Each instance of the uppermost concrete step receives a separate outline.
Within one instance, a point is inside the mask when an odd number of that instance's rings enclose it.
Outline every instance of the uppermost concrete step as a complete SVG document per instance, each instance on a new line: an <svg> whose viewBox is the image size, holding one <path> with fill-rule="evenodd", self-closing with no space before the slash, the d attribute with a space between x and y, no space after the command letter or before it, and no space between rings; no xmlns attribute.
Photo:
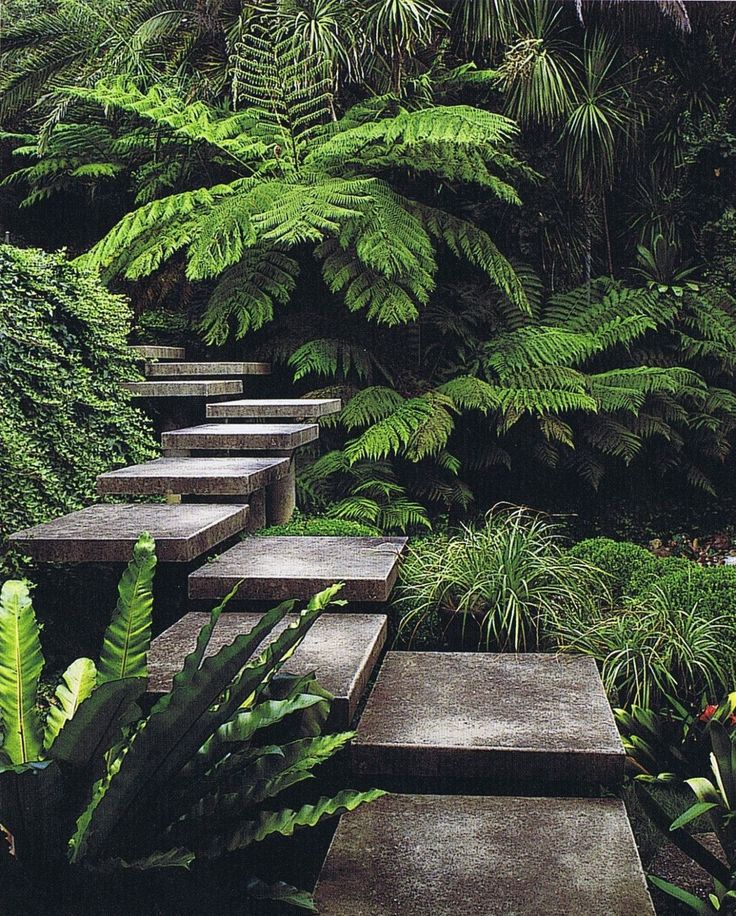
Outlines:
<svg viewBox="0 0 736 916"><path fill-rule="evenodd" d="M337 399L240 399L242 400L226 401L207 405L207 418L259 418L264 419L287 418L297 419L316 418L339 412L341 408L341 401Z"/></svg>
<svg viewBox="0 0 736 916"><path fill-rule="evenodd" d="M181 360L185 358L185 349L182 347L155 345L134 345L130 348L133 349L141 359L168 359L172 360L177 359Z"/></svg>
<svg viewBox="0 0 736 916"><path fill-rule="evenodd" d="M171 380L135 382L124 383L123 387L131 391L134 397L151 398L197 397L208 397L220 395L230 395L242 393L244 384L240 380L210 379L208 380Z"/></svg>
<svg viewBox="0 0 736 916"><path fill-rule="evenodd" d="M529 653L519 654L472 652L389 652L379 673L351 748L355 768L363 777L419 780L443 788L457 779L484 780L497 791L518 794L587 794L598 791L600 786L617 787L623 779L625 754L594 659L588 657Z"/></svg>
<svg viewBox="0 0 736 916"><path fill-rule="evenodd" d="M154 504L131 504L127 505L95 505L11 535L10 539L35 559L44 562L75 563L99 562L106 563L130 561L135 543L143 531L149 532L156 541L156 550L159 560L166 562L190 562L246 528L250 511L247 505L196 504L176 505Z"/></svg>
<svg viewBox="0 0 736 916"><path fill-rule="evenodd" d="M388 795L341 817L315 891L316 906L321 916L594 916L656 916L623 803L617 798L490 797L454 795ZM509 702L523 705L523 697L509 697Z"/></svg>
<svg viewBox="0 0 736 916"><path fill-rule="evenodd" d="M270 374L271 370L270 364L265 362L219 361L210 362L206 361L147 363L144 368L145 376L152 378L198 378L202 377L213 378L227 376L262 375Z"/></svg>
<svg viewBox="0 0 736 916"><path fill-rule="evenodd" d="M372 603L387 601L397 577L400 557L408 539L400 537L248 537L189 576L189 596L193 599L209 599L223 597L238 585L235 598L241 600L280 600L290 598L306 598L334 583L345 583L339 597L349 600Z"/></svg>
<svg viewBox="0 0 736 916"><path fill-rule="evenodd" d="M315 424L306 424L212 423L169 431L162 434L162 445L164 449L215 451L222 450L245 451L291 451L318 438L320 428Z"/></svg>

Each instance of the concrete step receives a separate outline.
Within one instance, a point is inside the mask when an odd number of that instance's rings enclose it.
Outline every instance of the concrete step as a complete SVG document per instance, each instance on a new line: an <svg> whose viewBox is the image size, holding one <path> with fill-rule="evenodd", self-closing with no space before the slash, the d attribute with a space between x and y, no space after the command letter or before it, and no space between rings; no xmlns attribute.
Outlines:
<svg viewBox="0 0 736 916"><path fill-rule="evenodd" d="M270 363L260 362L228 361L193 361L185 362L148 363L144 367L145 376L152 378L215 378L225 376L265 375L271 373Z"/></svg>
<svg viewBox="0 0 736 916"><path fill-rule="evenodd" d="M224 597L239 583L236 600L280 600L288 598L306 598L333 583L340 582L346 584L339 597L351 601L371 603L387 601L397 576L400 556L407 543L407 538L393 537L266 537L260 538L247 538L189 576L189 595L191 599L210 599Z"/></svg>
<svg viewBox="0 0 736 916"><path fill-rule="evenodd" d="M123 387L131 391L134 397L147 398L204 397L238 394L243 392L243 382L238 380L219 380L209 379L196 381L189 380L175 381L153 381L124 383Z"/></svg>
<svg viewBox="0 0 736 916"><path fill-rule="evenodd" d="M315 418L338 412L341 408L341 401L337 399L242 399L244 400L226 401L207 405L207 418L251 418L272 419L285 418L300 419Z"/></svg>
<svg viewBox="0 0 736 916"><path fill-rule="evenodd" d="M249 512L247 505L198 504L166 505L129 504L125 505L95 505L11 535L10 539L37 561L69 563L104 562L126 562L131 558L133 546L142 532L147 531L155 538L158 559L167 562L190 562L246 528Z"/></svg>
<svg viewBox="0 0 736 916"><path fill-rule="evenodd" d="M617 798L555 798L430 795L388 795L341 817L315 891L316 908L322 916L501 916L651 916L655 914L623 803ZM523 704L523 696L511 701Z"/></svg>
<svg viewBox="0 0 736 916"><path fill-rule="evenodd" d="M162 436L163 449L216 451L221 450L248 451L289 451L317 439L319 434L319 427L315 424L261 424L211 423L165 432Z"/></svg>
<svg viewBox="0 0 736 916"><path fill-rule="evenodd" d="M441 788L454 779L484 780L498 792L582 795L597 792L600 786L617 787L623 780L625 753L593 658L547 654L507 654L472 652L389 652L385 658L352 745L354 770L373 779L384 777L395 780L420 779Z"/></svg>
<svg viewBox="0 0 736 916"><path fill-rule="evenodd" d="M130 348L135 351L140 358L145 359L183 360L185 357L185 350L183 347L152 345L134 345Z"/></svg>
<svg viewBox="0 0 736 916"><path fill-rule="evenodd" d="M100 475L97 479L97 492L102 495L155 495L174 494L208 496L245 496L263 488L289 474L290 467L289 458L244 457L240 458L161 458L138 465L121 468Z"/></svg>
<svg viewBox="0 0 736 916"><path fill-rule="evenodd" d="M338 731L349 728L372 671L384 646L388 631L388 617L378 614L334 614L323 615L311 628L302 643L283 669L294 674L316 673L319 683L334 696L328 725ZM149 693L160 694L170 691L173 677L181 668L185 657L194 649L198 632L209 618L209 613L188 613L153 641L148 659L149 675ZM222 615L216 625L206 654L211 655L243 633L248 632L261 618L260 614L231 612ZM273 632L271 640L297 618L290 614Z"/></svg>

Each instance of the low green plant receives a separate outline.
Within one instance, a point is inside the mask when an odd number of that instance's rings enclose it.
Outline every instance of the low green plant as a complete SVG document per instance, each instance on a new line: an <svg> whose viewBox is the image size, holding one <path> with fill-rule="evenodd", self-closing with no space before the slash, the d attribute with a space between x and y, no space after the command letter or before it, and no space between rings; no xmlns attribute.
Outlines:
<svg viewBox="0 0 736 916"><path fill-rule="evenodd" d="M258 536L341 536L348 537L375 536L381 533L376 527L347 519L334 518L323 516L306 516L296 512L294 516L288 523L271 526L257 531Z"/></svg>
<svg viewBox="0 0 736 916"><path fill-rule="evenodd" d="M258 655L256 650L295 606L293 600L268 611L252 629L209 657L207 647L224 604L214 609L171 687L145 714L138 704L145 696L153 601L152 582L156 560L153 539L143 534L121 580L117 607L105 634L99 661L78 658L64 673L45 718L39 706L39 683L44 663L36 618L26 582L6 581L0 597L0 716L3 732L0 769L0 824L8 841L0 850L11 875L39 875L51 868L78 873L80 868L113 871L184 867L247 848L277 834L286 836L382 795L381 791L343 791L294 808L280 800L285 792L311 777L313 769L345 746L353 733L321 734L329 709L329 695L309 676L282 675L278 671L325 608L334 603L339 585L319 593ZM244 878L243 894L313 909L310 895L284 884L268 885L256 878Z"/></svg>
<svg viewBox="0 0 736 916"><path fill-rule="evenodd" d="M660 560L645 548L631 542L619 541L604 537L585 539L577 543L570 550L571 555L587 561L599 568L606 576L612 599L616 602L625 597L636 594L666 572L665 561Z"/></svg>
<svg viewBox="0 0 736 916"><path fill-rule="evenodd" d="M736 634L736 616L731 613L714 617L699 610L698 606L684 607L673 605L659 579L647 593L613 608L600 606L595 617L582 617L569 607L561 608L550 625L550 633L558 649L591 656L598 661L606 690L623 706L637 705L649 708L667 695L687 703L703 694L718 695L733 681L736 672L732 647Z"/></svg>
<svg viewBox="0 0 736 916"><path fill-rule="evenodd" d="M713 619L720 617L732 617L736 622L736 568L726 566L712 567L702 567L688 560L671 558L662 561L668 565L666 574L659 579L643 592L643 597L656 593L670 608L688 613L696 613L704 618Z"/></svg>
<svg viewBox="0 0 736 916"><path fill-rule="evenodd" d="M597 569L587 561L573 556L566 550L559 525L523 507L498 508L487 515L484 525L478 528L463 527L458 535L425 537L411 544L402 568L395 604L401 614L400 631L410 632L435 614L459 621L464 633L477 634L474 638L479 645L504 651L523 651L538 646L544 638L547 618L555 619L564 609L586 615L594 595L606 590Z"/></svg>
<svg viewBox="0 0 736 916"><path fill-rule="evenodd" d="M713 708L706 726L711 750L709 776L697 775L683 780L677 774L664 772L656 776L642 775L636 778L637 794L642 806L656 827L711 876L714 888L705 901L690 892L651 874L649 879L653 885L700 915L732 913L736 904L736 728L736 693L731 693L721 704ZM677 790L686 785L694 797L694 802L673 821L651 789L663 786ZM723 860L704 847L686 828L703 817L718 840L724 856Z"/></svg>

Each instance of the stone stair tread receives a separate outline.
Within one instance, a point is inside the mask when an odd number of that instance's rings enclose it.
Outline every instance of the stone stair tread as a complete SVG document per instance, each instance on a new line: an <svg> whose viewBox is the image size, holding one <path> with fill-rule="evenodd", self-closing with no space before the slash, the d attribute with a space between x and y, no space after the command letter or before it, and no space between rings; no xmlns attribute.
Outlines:
<svg viewBox="0 0 736 916"><path fill-rule="evenodd" d="M243 384L241 380L207 379L203 380L149 381L124 383L123 386L132 392L134 397L207 397L219 395L226 395L239 394L243 392Z"/></svg>
<svg viewBox="0 0 736 916"><path fill-rule="evenodd" d="M320 429L317 424L209 423L166 432L162 434L162 444L165 449L189 449L211 451L220 449L250 451L266 451L270 450L289 451L318 438Z"/></svg>
<svg viewBox="0 0 736 916"><path fill-rule="evenodd" d="M45 562L75 563L96 562L126 562L132 557L132 548L142 532L147 531L155 538L158 559L165 562L190 562L246 528L248 517L248 505L208 504L175 505L153 504L95 505L52 520L46 523L14 533L9 538L37 560Z"/></svg>
<svg viewBox="0 0 736 916"><path fill-rule="evenodd" d="M190 458L160 458L140 464L121 468L99 475L97 479L97 492L102 495L162 495L166 493L220 496L247 495L289 474L289 458L252 457L220 458Z"/></svg>
<svg viewBox="0 0 736 916"><path fill-rule="evenodd" d="M315 898L320 916L455 916L460 913L493 916L656 916L624 806L618 798L550 798L442 795L389 795L342 816L317 883Z"/></svg>
<svg viewBox="0 0 736 916"><path fill-rule="evenodd" d="M382 602L387 601L397 576L400 557L408 539L400 537L248 537L191 574L189 578L189 596L193 599L210 599L224 597L240 582L236 598L240 600L281 600L289 598L307 598L316 592L336 582L344 582L340 597L351 601Z"/></svg>
<svg viewBox="0 0 736 916"><path fill-rule="evenodd" d="M284 398L280 399L245 399L221 402L207 405L207 418L224 418L228 417L241 418L278 418L287 417L294 418L319 417L338 412L341 408L341 400L333 398L315 399Z"/></svg>
<svg viewBox="0 0 736 916"><path fill-rule="evenodd" d="M501 792L511 786L520 795L522 785L546 794L585 793L601 785L616 786L623 778L625 755L594 659L580 656L528 653L521 654L472 652L388 652L365 709L352 748L353 768L363 776L414 777L433 779L441 784L444 779L491 779Z"/></svg>
<svg viewBox="0 0 736 916"><path fill-rule="evenodd" d="M271 373L271 365L265 362L245 361L191 361L184 362L147 363L144 369L145 376L152 378L166 378L207 377L257 375L266 375Z"/></svg>
<svg viewBox="0 0 736 916"><path fill-rule="evenodd" d="M388 617L378 614L336 614L324 614L309 630L303 642L285 665L284 670L296 674L316 673L319 683L334 695L329 722L330 727L341 730L349 727L373 669L386 641L388 630ZM187 654L193 650L199 630L209 620L210 614L193 612L186 615L154 640L148 657L149 679L148 691L157 695L169 691L174 674L180 669ZM215 626L206 655L213 654L241 634L249 631L262 617L256 613L227 612L222 615ZM276 627L271 638L275 638L290 623L298 618L292 613Z"/></svg>
<svg viewBox="0 0 736 916"><path fill-rule="evenodd" d="M185 359L185 348L176 346L154 345L134 345L130 348L136 352L140 359L162 359L181 360Z"/></svg>

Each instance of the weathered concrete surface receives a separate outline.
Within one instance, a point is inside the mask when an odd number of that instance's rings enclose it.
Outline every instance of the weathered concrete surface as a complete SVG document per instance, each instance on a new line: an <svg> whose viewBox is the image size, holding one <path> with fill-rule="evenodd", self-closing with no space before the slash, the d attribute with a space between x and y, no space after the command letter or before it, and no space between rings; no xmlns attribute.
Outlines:
<svg viewBox="0 0 736 916"><path fill-rule="evenodd" d="M135 397L207 397L221 395L238 394L243 392L243 383L238 380L212 380L190 381L185 380L181 381L153 381L124 383L123 386L132 392Z"/></svg>
<svg viewBox="0 0 736 916"><path fill-rule="evenodd" d="M319 427L315 424L210 423L166 432L162 436L162 444L165 449L193 449L211 451L223 449L245 451L289 451L317 439L319 434Z"/></svg>
<svg viewBox="0 0 736 916"><path fill-rule="evenodd" d="M655 916L623 803L619 799L535 798L428 795L390 795L342 816L316 887L316 905L321 916Z"/></svg>
<svg viewBox="0 0 736 916"><path fill-rule="evenodd" d="M337 399L244 399L217 403L207 405L207 418L259 418L263 419L290 418L302 419L319 417L338 412L341 408L341 401Z"/></svg>
<svg viewBox="0 0 736 916"><path fill-rule="evenodd" d="M337 730L348 728L386 640L388 629L387 616L378 614L336 614L324 614L311 628L303 642L283 669L296 674L315 672L321 685L334 695L329 724ZM208 613L189 613L153 641L149 655L149 692L160 694L169 691L174 674L181 669L185 656L194 649L198 632L210 617ZM248 632L261 618L261 614L226 612L219 618L206 654L211 655L243 633ZM274 631L271 638L275 638L290 623L296 619L296 615L289 615Z"/></svg>
<svg viewBox="0 0 736 916"><path fill-rule="evenodd" d="M185 357L185 349L181 347L154 345L135 345L131 347L141 359L178 359L183 360Z"/></svg>
<svg viewBox="0 0 736 916"><path fill-rule="evenodd" d="M148 363L144 368L145 375L152 378L176 378L199 377L204 376L209 378L223 376L264 375L270 374L271 368L269 363L261 362L226 361L215 361L211 362L203 361L191 362Z"/></svg>
<svg viewBox="0 0 736 916"><path fill-rule="evenodd" d="M270 537L266 538L247 538L189 576L189 596L193 599L207 599L224 597L242 580L236 598L243 600L279 600L289 598L308 598L316 592L336 582L346 583L339 596L347 600L367 602L383 602L387 600L396 579L400 555L407 542L406 538L380 537Z"/></svg>
<svg viewBox="0 0 736 916"><path fill-rule="evenodd" d="M288 523L292 517L296 506L296 472L295 463L293 456L289 461L289 468L288 473L270 485L266 491L266 516L269 525L279 525Z"/></svg>
<svg viewBox="0 0 736 916"><path fill-rule="evenodd" d="M97 476L97 490L99 494L146 495L161 495L169 493L189 495L224 496L243 496L260 489L289 474L289 459L261 457L221 458L180 458L171 457L158 459L138 465L117 469Z"/></svg>
<svg viewBox="0 0 736 916"><path fill-rule="evenodd" d="M131 558L133 546L142 532L147 531L155 538L158 560L169 562L189 562L246 528L248 517L248 505L193 504L171 505L130 504L126 505L96 505L13 534L10 539L39 561L70 563L103 562L126 562Z"/></svg>
<svg viewBox="0 0 736 916"><path fill-rule="evenodd" d="M623 778L625 756L615 723L593 658L546 654L391 652L386 655L351 749L356 772L372 777L422 777L442 783L451 779L490 779L500 790L531 791L547 794L576 794L593 790L599 785L616 786Z"/></svg>

